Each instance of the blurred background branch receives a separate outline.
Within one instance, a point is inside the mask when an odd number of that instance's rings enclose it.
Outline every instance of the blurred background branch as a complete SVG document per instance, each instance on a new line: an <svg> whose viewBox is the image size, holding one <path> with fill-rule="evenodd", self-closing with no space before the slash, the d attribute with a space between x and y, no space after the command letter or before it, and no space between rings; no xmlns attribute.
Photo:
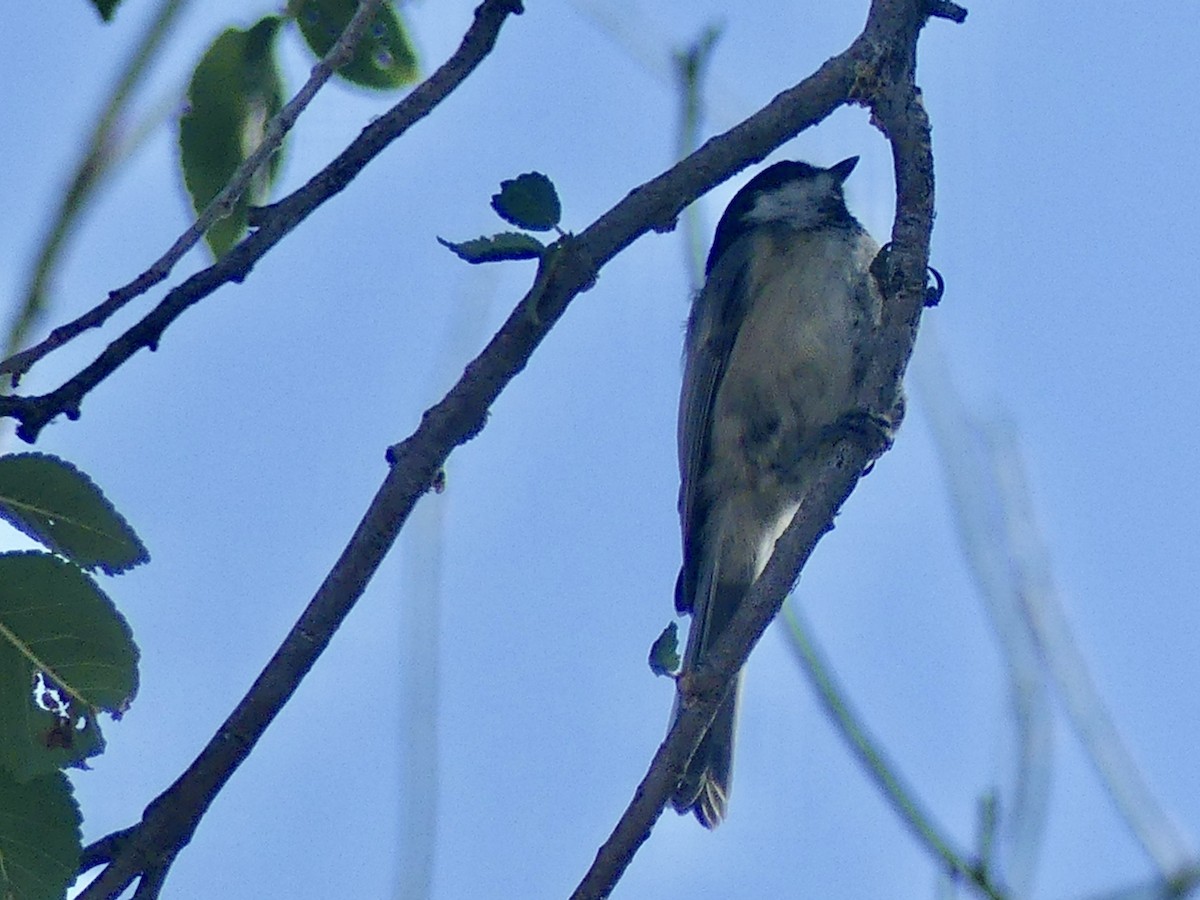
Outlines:
<svg viewBox="0 0 1200 900"><path fill-rule="evenodd" d="M120 131L133 95L157 58L180 15L191 0L162 0L141 38L130 53L84 142L84 151L70 176L54 215L46 225L26 283L10 322L1 358L7 358L24 346L31 332L46 315L54 272L70 237L90 202L118 162L129 155L149 133L150 127L135 128L129 140L121 141ZM151 125L158 124L160 114L154 114Z"/></svg>
<svg viewBox="0 0 1200 900"><path fill-rule="evenodd" d="M1068 718L1117 809L1164 879L1173 880L1196 868L1196 855L1148 786L1104 704L1075 641L1053 584L1049 552L1040 535L1014 429L971 414L957 392L931 329L913 373L928 413L944 470L962 544L1005 657L1010 675L1010 694L1017 737L1016 770L1007 816L1010 869L1023 894L1030 889L1046 814L1053 741L1045 678L1051 679Z"/></svg>
<svg viewBox="0 0 1200 900"><path fill-rule="evenodd" d="M266 124L257 145L190 225L148 268L132 281L109 292L105 300L77 318L54 329L45 340L0 362L0 373L11 373L14 382L40 359L90 328L97 327L126 305L165 279L188 250L195 246L217 220L228 214L233 205L246 191L251 182L279 150L285 137L316 95L333 76L336 69L350 58L383 0L363 0L357 6L352 17L329 50L311 71L307 80L289 101ZM62 409L75 409L79 398L73 403L69 401ZM28 432L26 419L18 433ZM115 362L122 354L116 353L110 355Z"/></svg>
<svg viewBox="0 0 1200 900"><path fill-rule="evenodd" d="M925 846L949 871L973 884L983 895L996 900L1009 896L1002 886L993 881L993 875L983 863L987 855L972 859L959 849L936 822L852 707L844 690L814 639L810 627L801 614L798 603L794 599L785 605L783 615L790 646L797 661L815 690L826 712L865 769L897 813Z"/></svg>

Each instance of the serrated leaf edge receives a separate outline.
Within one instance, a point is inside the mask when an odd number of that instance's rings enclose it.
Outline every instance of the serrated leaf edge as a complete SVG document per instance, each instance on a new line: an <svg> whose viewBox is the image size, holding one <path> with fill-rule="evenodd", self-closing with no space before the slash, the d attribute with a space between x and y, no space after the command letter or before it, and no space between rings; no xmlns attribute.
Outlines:
<svg viewBox="0 0 1200 900"><path fill-rule="evenodd" d="M148 550L128 521L118 510L99 485L85 472L66 460L53 454L35 452L0 455L0 467L4 459L26 458L52 461L80 480L87 489L95 492L95 498L125 533L117 538L111 537L111 532L102 530L69 516L25 502L0 497L0 518L31 539L36 541L86 571L99 569L108 575L120 574L150 560ZM121 549L130 543L135 551L131 560L115 565L107 559L87 563L78 559L50 535L42 533L20 518L4 514L10 510L29 510L45 519L67 523Z"/></svg>
<svg viewBox="0 0 1200 900"><path fill-rule="evenodd" d="M49 664L36 655L30 647L0 621L0 634L27 660L33 664L36 670L45 674L53 680L56 686L61 688L87 710L94 720L100 707L90 702ZM27 556L38 556L53 560L69 568L71 564L52 555L35 551L0 554L0 559ZM96 591L108 599L97 583L86 573L76 567L74 571L89 582ZM128 634L128 626L125 622L126 635L132 640L132 636ZM129 703L130 697L125 699L125 703Z"/></svg>

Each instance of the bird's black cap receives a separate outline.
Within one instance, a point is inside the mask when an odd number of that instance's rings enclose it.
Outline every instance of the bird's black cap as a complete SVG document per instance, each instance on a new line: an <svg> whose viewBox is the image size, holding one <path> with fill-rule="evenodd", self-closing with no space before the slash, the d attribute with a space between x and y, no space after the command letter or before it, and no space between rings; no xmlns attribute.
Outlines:
<svg viewBox="0 0 1200 900"><path fill-rule="evenodd" d="M727 207L717 225L712 246L706 262L705 275L709 274L719 258L747 228L743 218L750 212L759 196L777 189L791 182L814 178L823 174L832 174L839 183L844 183L859 161L859 156L852 156L825 169L800 161L787 160L776 163L757 174L737 192ZM842 204L840 211L850 223L854 221Z"/></svg>

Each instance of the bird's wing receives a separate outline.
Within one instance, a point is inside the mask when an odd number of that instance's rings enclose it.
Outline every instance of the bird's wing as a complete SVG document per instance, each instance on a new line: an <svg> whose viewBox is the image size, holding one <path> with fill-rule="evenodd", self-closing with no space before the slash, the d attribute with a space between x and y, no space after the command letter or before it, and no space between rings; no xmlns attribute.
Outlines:
<svg viewBox="0 0 1200 900"><path fill-rule="evenodd" d="M688 325L685 365L679 415L678 444L681 479L679 503L683 540L683 564L676 587L676 607L679 613L693 612L700 565L705 556L700 545L710 504L702 488L708 457L713 410L717 393L746 310L736 302L747 303L747 292L744 288L753 237L748 235L737 241L724 252L711 269L703 289L695 300Z"/></svg>

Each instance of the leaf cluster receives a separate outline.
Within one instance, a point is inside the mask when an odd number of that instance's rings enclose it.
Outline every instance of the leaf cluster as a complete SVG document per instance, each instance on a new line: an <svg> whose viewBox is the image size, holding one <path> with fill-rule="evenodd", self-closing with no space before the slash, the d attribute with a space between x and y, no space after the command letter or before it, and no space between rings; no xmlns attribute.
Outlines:
<svg viewBox="0 0 1200 900"><path fill-rule="evenodd" d="M137 692L139 654L127 622L92 576L96 570L114 576L148 560L148 552L134 531L87 475L57 457L36 453L0 456L0 517L46 549L0 554L0 811L0 897L62 897L76 874L80 853L80 815L62 768L81 766L104 749L99 713L118 718L128 709Z"/></svg>
<svg viewBox="0 0 1200 900"><path fill-rule="evenodd" d="M186 110L179 124L179 150L184 179L195 212L199 214L220 195L235 173L264 140L266 124L281 110L286 90L276 56L276 42L285 25L294 22L308 49L319 58L329 53L358 8L357 0L292 0L284 16L267 15L248 28L227 27L209 46L191 75ZM393 90L412 83L418 76L417 58L402 18L393 4L385 1L378 10L349 59L335 73L349 83L374 90ZM215 258L223 255L243 237L249 224L251 207L265 201L279 173L281 154L276 151L241 195L230 199L222 217L208 229L204 237Z"/></svg>
<svg viewBox="0 0 1200 900"><path fill-rule="evenodd" d="M529 231L543 231L556 230L560 234L561 204L553 183L546 175L535 171L501 182L501 191L491 197L491 205L494 211L507 222ZM462 259L473 264L498 261L542 258L548 248L541 241L527 233L509 231L462 242L452 242L439 237L438 241Z"/></svg>

